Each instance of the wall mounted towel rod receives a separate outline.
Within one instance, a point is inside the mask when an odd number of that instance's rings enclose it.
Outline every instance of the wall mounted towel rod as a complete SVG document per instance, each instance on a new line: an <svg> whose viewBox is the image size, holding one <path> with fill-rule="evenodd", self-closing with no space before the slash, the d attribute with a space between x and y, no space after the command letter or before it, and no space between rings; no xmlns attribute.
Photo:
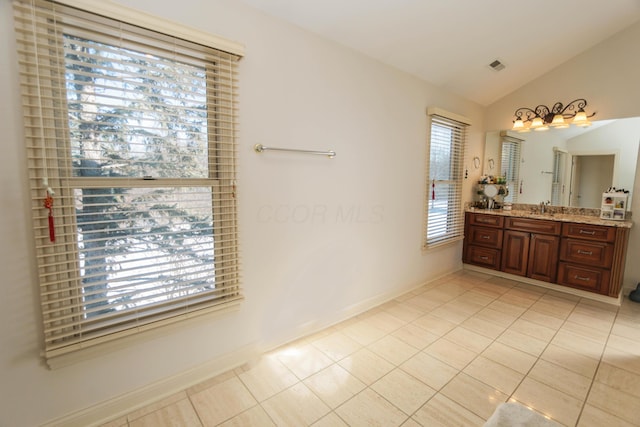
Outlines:
<svg viewBox="0 0 640 427"><path fill-rule="evenodd" d="M267 147L261 144L255 144L254 149L257 153L261 153L268 150L273 151L295 152L300 153L319 155L324 155L332 158L336 156L336 152L331 150L327 151L305 150L299 149L279 148Z"/></svg>

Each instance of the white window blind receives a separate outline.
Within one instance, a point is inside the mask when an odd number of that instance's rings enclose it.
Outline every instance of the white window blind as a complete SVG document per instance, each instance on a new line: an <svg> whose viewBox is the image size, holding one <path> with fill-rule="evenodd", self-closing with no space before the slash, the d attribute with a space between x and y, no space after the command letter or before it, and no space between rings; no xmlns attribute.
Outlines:
<svg viewBox="0 0 640 427"><path fill-rule="evenodd" d="M501 173L506 179L506 183L508 187L509 193L504 199L505 202L511 202L515 203L518 201L519 187L519 176L521 157L521 146L522 140L508 136L503 135L501 145Z"/></svg>
<svg viewBox="0 0 640 427"><path fill-rule="evenodd" d="M467 124L435 114L431 116L431 127L427 168L428 172L426 214L425 247L431 247L462 238L464 229L464 220L462 204L463 163Z"/></svg>
<svg viewBox="0 0 640 427"><path fill-rule="evenodd" d="M236 211L236 128L237 56L48 1L15 1L14 11L23 100L25 136L46 355L48 359L81 348L210 311L224 308L241 300ZM52 222L43 203L47 195L53 195Z"/></svg>

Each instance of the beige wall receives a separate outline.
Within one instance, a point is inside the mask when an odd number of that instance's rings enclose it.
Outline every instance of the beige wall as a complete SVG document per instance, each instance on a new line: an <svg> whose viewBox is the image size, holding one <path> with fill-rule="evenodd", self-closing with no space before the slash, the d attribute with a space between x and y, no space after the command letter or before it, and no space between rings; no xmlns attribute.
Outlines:
<svg viewBox="0 0 640 427"><path fill-rule="evenodd" d="M239 311L170 328L122 348L52 372L39 359L41 332L32 248L20 122L20 103L15 61L10 0L0 0L0 90L3 100L0 108L3 154L0 158L2 197L0 205L0 264L3 296L0 300L0 426L33 426L119 396L249 348L266 348L336 321L357 310L461 267L461 243L424 254L421 249L427 127L426 107L435 106L472 118L469 156L483 156L483 108L401 72L287 24L276 21L233 0L129 0L122 3L246 44L246 56L240 63L239 220L246 300ZM256 144L308 149L334 149L337 153L336 159L275 153L256 154L251 148ZM222 361L210 369L222 369L238 359ZM471 170L469 182L477 178Z"/></svg>

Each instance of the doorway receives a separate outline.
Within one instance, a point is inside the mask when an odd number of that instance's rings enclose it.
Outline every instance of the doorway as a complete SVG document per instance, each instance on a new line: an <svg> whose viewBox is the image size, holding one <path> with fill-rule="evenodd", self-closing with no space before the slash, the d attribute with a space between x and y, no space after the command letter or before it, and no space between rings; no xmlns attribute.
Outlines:
<svg viewBox="0 0 640 427"><path fill-rule="evenodd" d="M605 155L573 155L572 159L570 197L570 206L574 207L591 208L599 208L601 204L601 199L602 193L612 186L615 161L615 154L607 154Z"/></svg>

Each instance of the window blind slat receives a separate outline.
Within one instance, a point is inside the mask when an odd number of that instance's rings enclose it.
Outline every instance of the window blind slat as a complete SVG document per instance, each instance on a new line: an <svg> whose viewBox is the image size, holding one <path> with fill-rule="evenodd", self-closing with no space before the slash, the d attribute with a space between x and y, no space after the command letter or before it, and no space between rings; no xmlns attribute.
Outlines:
<svg viewBox="0 0 640 427"><path fill-rule="evenodd" d="M236 174L237 56L45 0L13 0L21 82L27 158L46 357L56 357L64 353L236 303L242 299L236 213ZM51 241L49 211L42 206L48 188L52 189L55 241Z"/></svg>

